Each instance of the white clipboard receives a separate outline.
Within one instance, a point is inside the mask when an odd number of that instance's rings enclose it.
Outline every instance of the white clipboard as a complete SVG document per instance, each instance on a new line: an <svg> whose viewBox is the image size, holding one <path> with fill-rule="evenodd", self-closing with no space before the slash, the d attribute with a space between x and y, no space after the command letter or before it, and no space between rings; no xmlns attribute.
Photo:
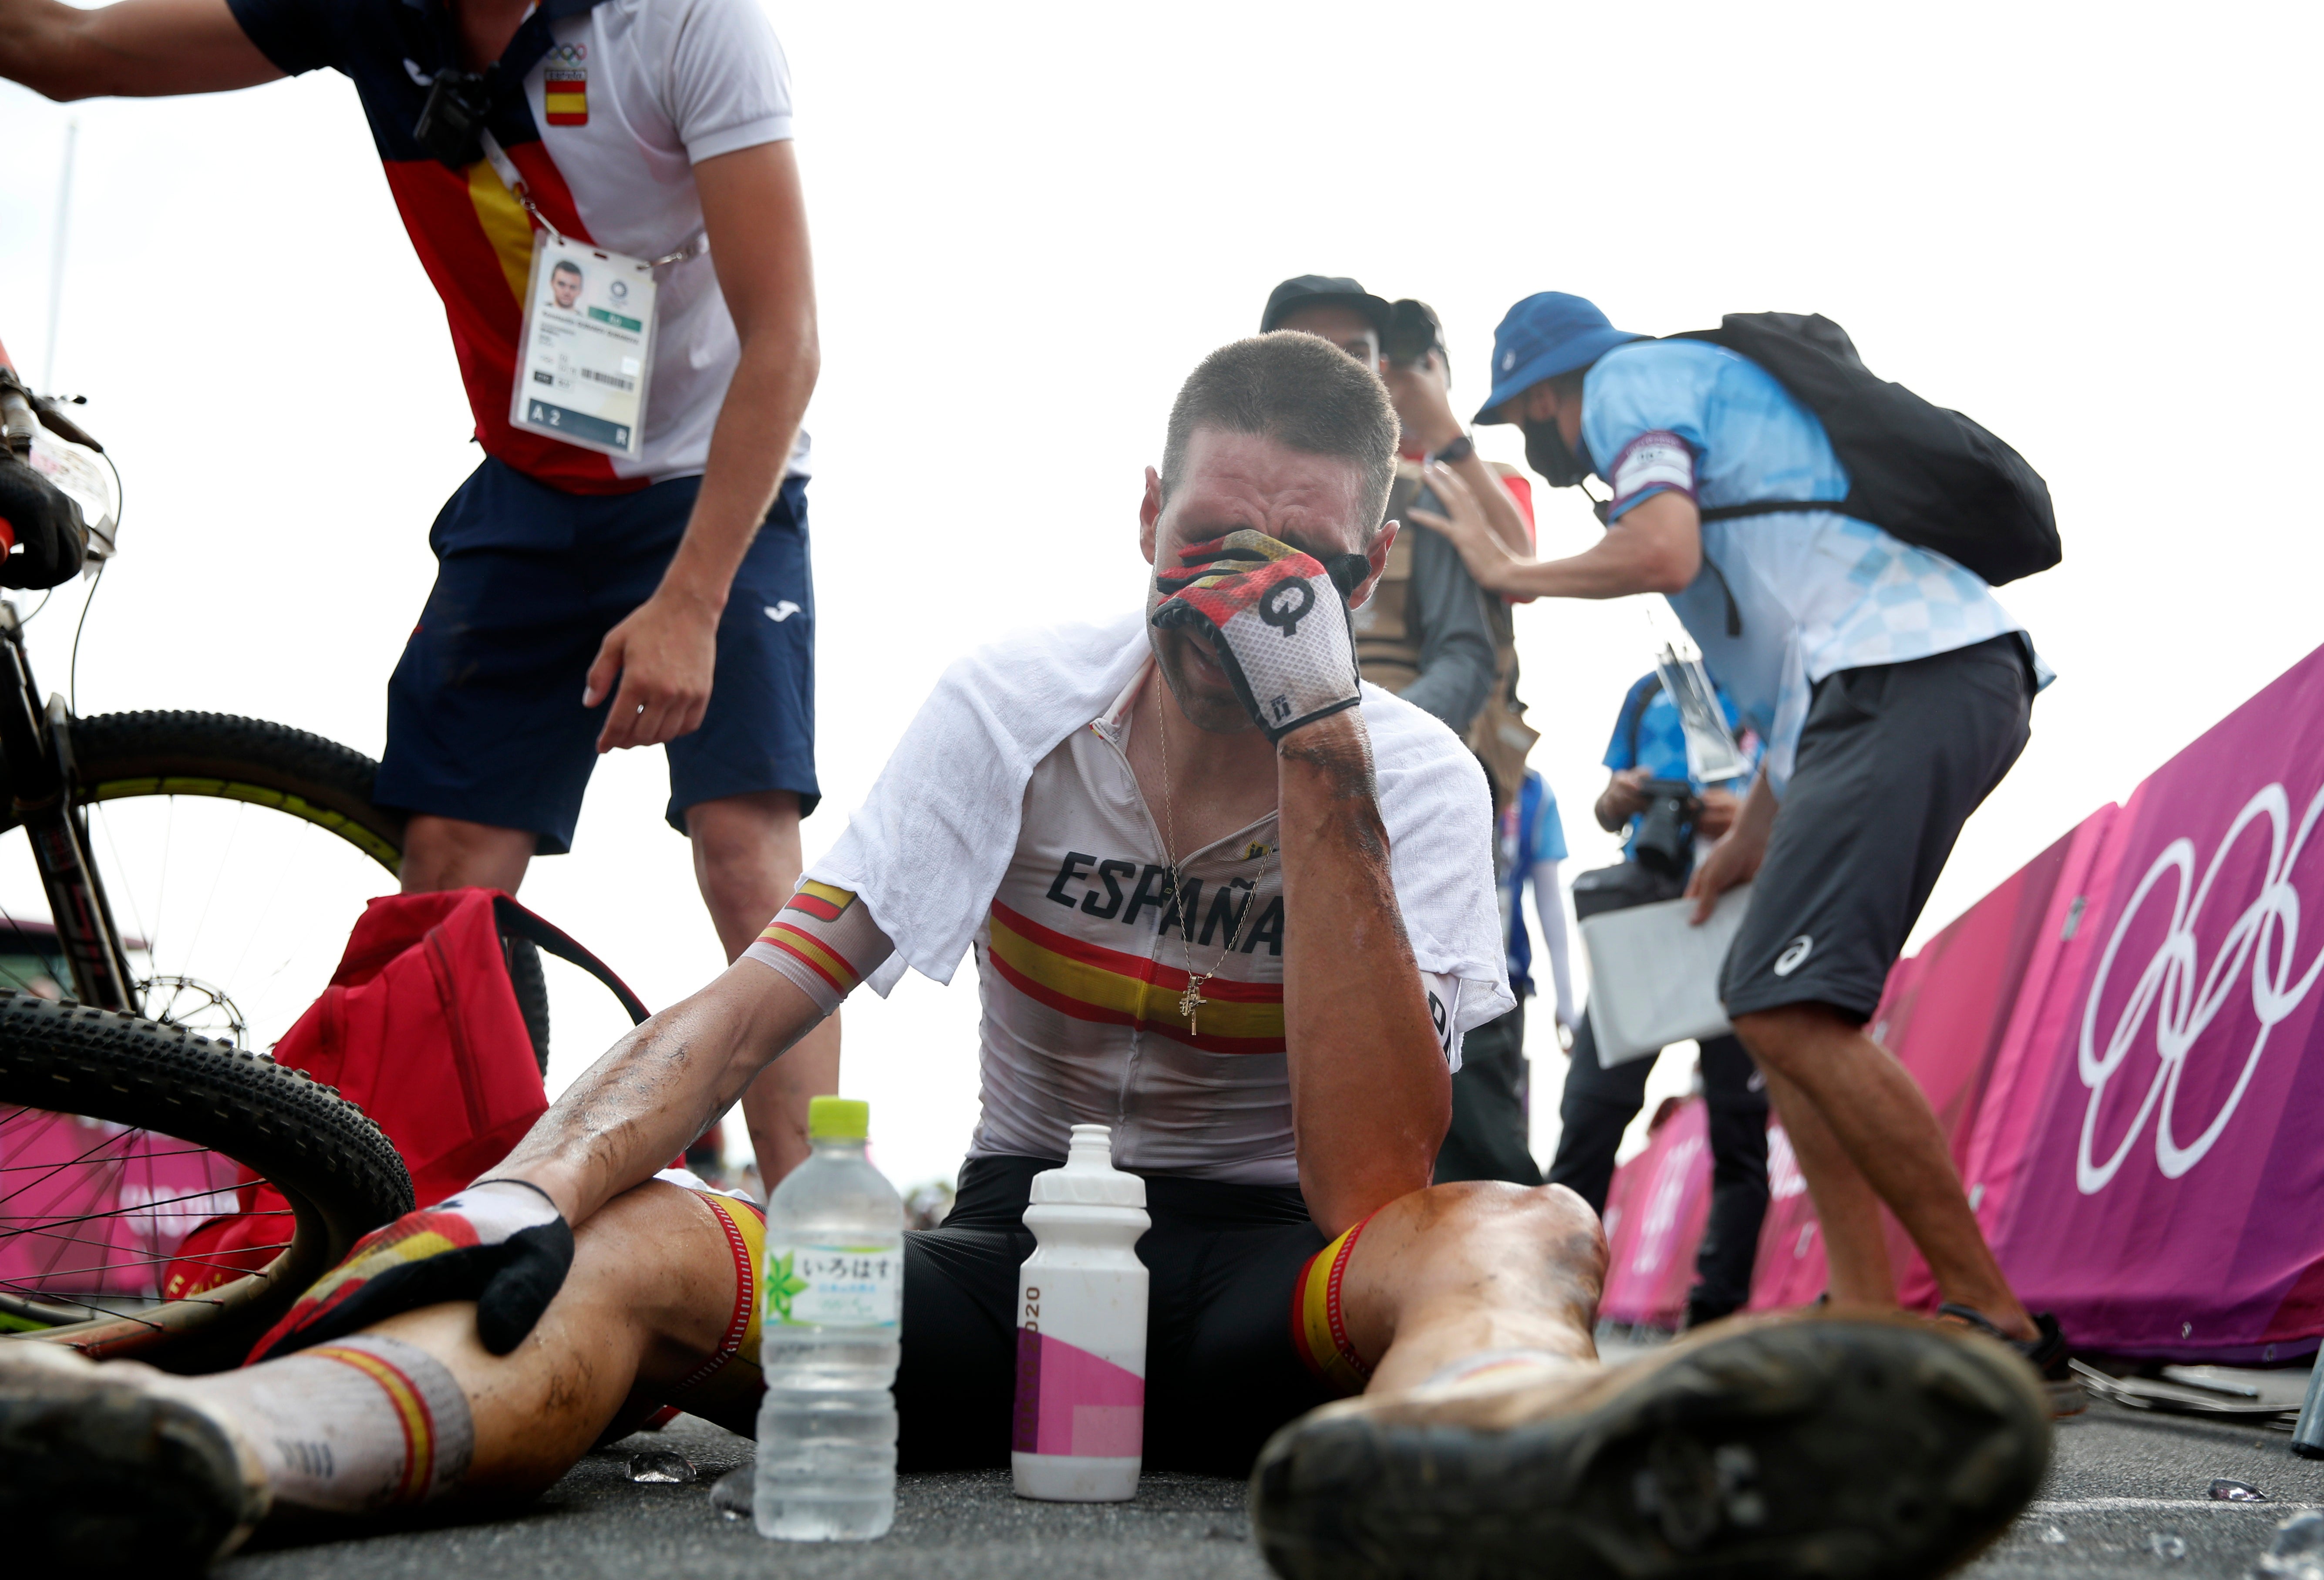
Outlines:
<svg viewBox="0 0 2324 1580"><path fill-rule="evenodd" d="M1688 897L1603 913L1582 920L1580 929L1591 974L1588 1010L1601 1068L1654 1055L1670 1043L1721 1035L1732 1030L1718 993L1721 966L1748 911L1752 885L1743 884L1721 896L1710 918L1699 928L1689 923L1696 902Z"/></svg>

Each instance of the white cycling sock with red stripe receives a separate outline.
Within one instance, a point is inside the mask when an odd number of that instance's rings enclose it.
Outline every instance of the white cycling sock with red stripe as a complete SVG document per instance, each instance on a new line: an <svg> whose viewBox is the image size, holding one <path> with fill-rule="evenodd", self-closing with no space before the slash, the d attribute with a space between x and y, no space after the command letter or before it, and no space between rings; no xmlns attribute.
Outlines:
<svg viewBox="0 0 2324 1580"><path fill-rule="evenodd" d="M424 1502L455 1485L468 1468L475 1442L469 1401L447 1367L417 1346L382 1335L361 1335L244 1370L188 1381L183 1391L226 1417L264 1465L275 1503L334 1513L360 1514Z"/></svg>

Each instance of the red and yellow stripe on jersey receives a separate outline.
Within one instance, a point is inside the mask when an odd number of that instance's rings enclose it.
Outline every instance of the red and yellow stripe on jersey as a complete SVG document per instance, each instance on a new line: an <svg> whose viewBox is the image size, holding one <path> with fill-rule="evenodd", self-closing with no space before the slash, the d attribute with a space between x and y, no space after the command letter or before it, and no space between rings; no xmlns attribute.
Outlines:
<svg viewBox="0 0 2324 1580"><path fill-rule="evenodd" d="M1362 1391L1371 1377L1373 1366L1363 1359L1348 1337L1342 1309L1342 1287L1348 1261L1370 1218L1369 1215L1309 1259L1295 1284L1291 1317L1292 1339L1302 1360L1320 1377L1350 1396Z"/></svg>
<svg viewBox="0 0 2324 1580"><path fill-rule="evenodd" d="M806 880L757 941L801 964L843 1000L862 979L862 970L839 951L829 930L856 901L853 892L812 880Z"/></svg>
<svg viewBox="0 0 2324 1580"><path fill-rule="evenodd" d="M1004 981L1033 1000L1075 1019L1106 1024L1136 1025L1204 1051L1224 1054L1279 1054L1286 1049L1281 984L1241 982L1214 975L1202 985L1202 1003L1191 1026L1178 1003L1190 978L1185 970L1091 943L1049 929L996 900L991 908L988 959Z"/></svg>
<svg viewBox="0 0 2324 1580"><path fill-rule="evenodd" d="M482 448L525 475L569 494L612 494L643 488L647 479L617 476L611 457L512 427L509 416L521 331L521 306L530 278L534 231L530 217L487 160L480 159L460 172L425 158L386 160L387 180L421 264L442 299ZM505 150L534 204L549 223L568 238L595 245L564 177L538 137L507 144Z"/></svg>

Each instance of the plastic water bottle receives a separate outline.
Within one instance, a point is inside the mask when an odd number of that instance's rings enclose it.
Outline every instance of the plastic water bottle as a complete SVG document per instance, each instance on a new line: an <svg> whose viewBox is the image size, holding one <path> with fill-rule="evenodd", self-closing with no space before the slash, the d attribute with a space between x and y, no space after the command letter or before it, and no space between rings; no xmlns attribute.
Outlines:
<svg viewBox="0 0 2324 1580"><path fill-rule="evenodd" d="M808 1130L814 1153L777 1187L769 1201L761 1300L761 1357L767 1390L759 1418L753 1515L760 1534L786 1540L862 1540L885 1535L893 1522L898 1417L892 1392L899 1360L903 1261L903 1206L898 1193L865 1157L869 1104L825 1095L811 1100Z"/></svg>
<svg viewBox="0 0 2324 1580"><path fill-rule="evenodd" d="M1074 1125L1066 1165L1035 1176L1024 1220L1039 1244L1019 1270L1017 1388L1012 1437L1012 1471L1018 1495L1048 1501L1127 1501L1136 1495L1141 1461L1149 1274L1133 1249L1149 1225L1143 1179L1111 1168L1108 1126Z"/></svg>

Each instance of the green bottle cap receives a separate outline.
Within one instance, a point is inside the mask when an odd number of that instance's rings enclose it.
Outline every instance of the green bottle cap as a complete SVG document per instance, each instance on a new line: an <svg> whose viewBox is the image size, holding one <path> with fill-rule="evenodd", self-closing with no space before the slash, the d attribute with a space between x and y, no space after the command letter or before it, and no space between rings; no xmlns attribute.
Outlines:
<svg viewBox="0 0 2324 1580"><path fill-rule="evenodd" d="M810 1140L865 1140L868 1136L869 1105L867 1102L843 1098L835 1095L812 1097L809 1107L808 1126Z"/></svg>

